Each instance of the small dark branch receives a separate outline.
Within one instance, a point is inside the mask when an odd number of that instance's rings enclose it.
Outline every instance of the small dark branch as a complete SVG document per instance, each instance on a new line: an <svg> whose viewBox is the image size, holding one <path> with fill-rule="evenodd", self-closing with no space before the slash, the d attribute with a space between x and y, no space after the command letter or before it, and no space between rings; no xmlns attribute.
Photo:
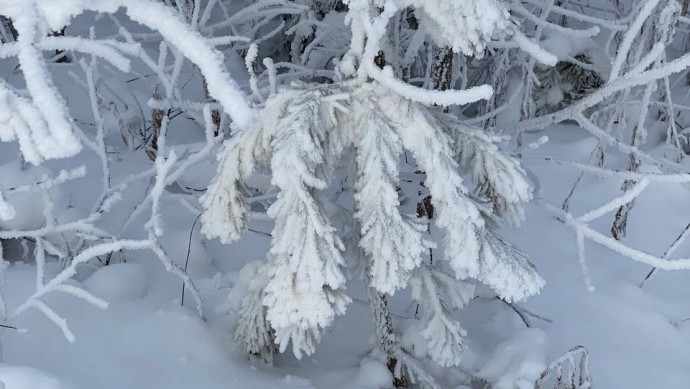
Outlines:
<svg viewBox="0 0 690 389"><path fill-rule="evenodd" d="M158 139L162 127L162 123L165 116L165 111L158 109L154 108L152 111L152 123L150 129L151 133L149 138L146 143L145 152L147 156L151 161L155 161L156 159L158 148ZM153 100L160 100L160 95L157 89L153 92Z"/></svg>
<svg viewBox="0 0 690 389"><path fill-rule="evenodd" d="M630 212L634 206L634 200L623 205L617 210L611 230L611 233L615 240L619 240L626 234L627 228L627 224ZM639 170L640 162L637 157L631 154L628 165L628 170L632 172L636 172ZM625 180L622 187L622 191L626 192L632 188L636 183L634 180ZM636 146L635 141L631 145Z"/></svg>
<svg viewBox="0 0 690 389"><path fill-rule="evenodd" d="M671 245L667 249L661 257L665 259L673 253L677 247L677 246L686 236L690 231L690 223L688 223L681 233L677 237ZM657 269L656 267L653 267L647 274L641 283L640 283L639 287L642 288L645 282L649 279L656 273Z"/></svg>
<svg viewBox="0 0 690 389"><path fill-rule="evenodd" d="M531 328L532 326L530 321L523 312L519 309L513 304L508 302L500 297L496 297L496 299L497 299L506 305L516 313L527 328Z"/></svg>
<svg viewBox="0 0 690 389"><path fill-rule="evenodd" d="M55 58L54 62L59 63L68 63L70 62L69 58L66 53L62 50L56 50L54 59ZM50 34L54 37L64 37L65 35L66 27L64 27L58 31L54 31Z"/></svg>
<svg viewBox="0 0 690 389"><path fill-rule="evenodd" d="M199 214L195 219L189 232L188 247L184 269L184 270L186 274L188 266L191 250L191 243L193 235L193 232L196 225L202 214ZM184 306L185 292L186 286L185 282L183 282L181 296L181 305Z"/></svg>
<svg viewBox="0 0 690 389"><path fill-rule="evenodd" d="M272 234L265 232L257 230L251 228L247 228L248 231L261 235L269 237L272 237Z"/></svg>
<svg viewBox="0 0 690 389"><path fill-rule="evenodd" d="M201 193L205 193L207 190L207 188L204 188L200 189L187 186L183 186L184 189L188 191Z"/></svg>
<svg viewBox="0 0 690 389"><path fill-rule="evenodd" d="M550 324L552 324L553 320L540 315L534 313L528 310L523 307L517 307L523 314Z"/></svg>
<svg viewBox="0 0 690 389"><path fill-rule="evenodd" d="M425 218L431 220L434 216L434 207L432 203L432 196L428 195L420 201L417 205L416 216L419 218ZM430 265L433 265L433 249L429 248L428 250ZM416 318L418 314L419 310L419 303L417 303L414 316ZM424 182L420 182L420 186L424 187ZM430 231L430 223L427 228L427 231Z"/></svg>
<svg viewBox="0 0 690 389"><path fill-rule="evenodd" d="M0 16L0 21L3 25L5 28L5 30L9 31L10 34L13 41L16 41L18 37L18 33L13 24L12 20L6 17L2 16ZM3 42L6 43L8 42Z"/></svg>
<svg viewBox="0 0 690 389"><path fill-rule="evenodd" d="M10 329L21 332L26 332L26 330L18 328L18 327L8 325L0 324L0 328Z"/></svg>
<svg viewBox="0 0 690 389"><path fill-rule="evenodd" d="M221 114L218 109L212 109L211 114L212 122L214 126L214 137L216 137L220 134ZM208 84L206 78L202 75L203 84L203 88L204 94L206 99L210 101L214 102L216 101L212 98L208 89Z"/></svg>
<svg viewBox="0 0 690 389"><path fill-rule="evenodd" d="M434 207L431 201L432 199L431 194L420 201L417 205L417 217L421 218L424 217L431 220L434 216Z"/></svg>
<svg viewBox="0 0 690 389"><path fill-rule="evenodd" d="M379 50L379 51L375 57L374 60L375 65L381 69L383 69L385 67L386 63L385 55L383 51Z"/></svg>

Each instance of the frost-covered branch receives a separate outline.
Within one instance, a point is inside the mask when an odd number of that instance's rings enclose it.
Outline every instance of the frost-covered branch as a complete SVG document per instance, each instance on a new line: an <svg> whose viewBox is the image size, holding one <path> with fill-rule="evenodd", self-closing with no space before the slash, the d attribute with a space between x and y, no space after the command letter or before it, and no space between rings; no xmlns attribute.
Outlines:
<svg viewBox="0 0 690 389"><path fill-rule="evenodd" d="M590 227L584 222L578 220L568 213L542 200L538 200L539 204L552 215L558 218L566 225L574 230L578 234L582 234L582 236L630 259L664 270L679 270L690 269L690 258L670 259L660 258L640 250L635 249L603 234ZM613 212L613 208L608 210Z"/></svg>
<svg viewBox="0 0 690 389"><path fill-rule="evenodd" d="M3 14L11 18L19 34L18 41L0 44L2 57L17 56L31 99L19 96L4 83L0 84L0 109L2 121L7 123L0 133L0 141L19 140L22 151L29 162L39 164L43 159L71 157L81 150L81 144L73 128L72 120L64 99L54 85L40 50L65 50L80 51L101 58L123 71L130 70L130 62L124 55L139 56L145 54L138 46L107 40L100 41L71 37L47 37L47 28L57 30L68 24L71 18L87 10L111 13L124 6L128 17L157 31L200 69L205 78L211 95L218 100L237 126L243 128L249 126L254 117L254 111L246 100L243 93L225 69L221 54L207 40L177 17L168 7L152 0L140 0L94 1L86 3L72 3L68 6L56 8L52 1L36 3L20 3L4 0L0 5Z"/></svg>

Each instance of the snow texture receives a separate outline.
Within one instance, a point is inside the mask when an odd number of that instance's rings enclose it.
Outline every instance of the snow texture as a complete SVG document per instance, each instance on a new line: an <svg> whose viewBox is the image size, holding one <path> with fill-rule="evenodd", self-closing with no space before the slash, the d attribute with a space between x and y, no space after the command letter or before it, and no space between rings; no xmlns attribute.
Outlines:
<svg viewBox="0 0 690 389"><path fill-rule="evenodd" d="M139 264L117 263L99 269L83 282L87 289L95 295L109 302L139 299L145 296L148 290L148 278L145 268Z"/></svg>
<svg viewBox="0 0 690 389"><path fill-rule="evenodd" d="M28 367L14 366L3 364L0 367L0 383L2 383L4 389L74 389L74 387L63 382L51 375L33 368Z"/></svg>

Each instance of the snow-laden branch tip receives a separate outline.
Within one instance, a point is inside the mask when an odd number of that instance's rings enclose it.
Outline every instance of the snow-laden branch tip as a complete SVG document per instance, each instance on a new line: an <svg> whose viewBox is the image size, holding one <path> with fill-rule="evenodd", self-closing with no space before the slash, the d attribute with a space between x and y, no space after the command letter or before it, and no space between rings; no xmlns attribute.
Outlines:
<svg viewBox="0 0 690 389"><path fill-rule="evenodd" d="M584 280L586 286L589 292L594 292L595 288L591 278L589 268L587 264L585 250L585 238L584 233L580 230L576 230L576 246L578 260Z"/></svg>
<svg viewBox="0 0 690 389"><path fill-rule="evenodd" d="M527 37L520 31L516 29L513 33L512 40L519 48L529 54L540 63L549 66L555 66L558 62L558 57L544 49L537 43Z"/></svg>
<svg viewBox="0 0 690 389"><path fill-rule="evenodd" d="M479 101L489 99L493 94L493 88L488 85L483 85L463 90L449 90L443 91L423 89L406 83L395 78L392 72L392 68L387 66L382 70L373 63L367 63L367 69L369 76L393 92L408 99L428 106L435 105L445 106L456 105L467 105Z"/></svg>

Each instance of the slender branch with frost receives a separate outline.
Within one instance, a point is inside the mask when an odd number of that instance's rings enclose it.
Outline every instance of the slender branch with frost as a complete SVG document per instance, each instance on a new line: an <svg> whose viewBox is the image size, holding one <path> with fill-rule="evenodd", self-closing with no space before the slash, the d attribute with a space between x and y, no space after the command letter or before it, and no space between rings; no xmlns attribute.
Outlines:
<svg viewBox="0 0 690 389"><path fill-rule="evenodd" d="M165 128L159 142L159 155L155 162L155 168L113 185L106 143L107 136L100 101L101 97L97 58L123 72L130 71L130 57L140 58L155 71L166 85L168 101L180 101L177 89L182 61L185 56L198 65L206 78L212 81L211 92L239 128L247 125L254 115L243 94L227 73L219 54L212 46L236 41L231 37L218 37L209 41L190 29L164 6L152 1L132 1L124 0L114 2L96 1L74 7L65 7L59 11L43 3L21 3L0 1L2 13L12 18L21 36L16 42L6 42L0 45L0 58L17 57L27 84L28 98L4 81L0 83L0 109L4 125L0 131L0 141L18 140L25 159L36 165L50 158L63 158L76 154L83 143L100 158L103 188L89 215L73 222L56 224L50 199L45 196L45 226L30 230L7 230L0 232L0 239L31 238L35 243L35 256L37 267L35 292L3 318L10 322L29 309L36 309L58 326L69 341L75 341L66 321L42 299L55 291L68 294L104 309L108 304L85 290L67 283L77 272L78 267L97 258L125 250L152 250L168 270L179 276L193 293L201 316L201 299L190 277L167 256L158 240L163 232L159 206L165 186L176 180L192 165L208 157L216 144L211 124L209 103L195 107L204 114L206 145L180 162L165 149ZM168 74L164 66L165 60L154 62L138 44L131 39L126 43L110 39L96 39L92 28L89 38L46 36L45 30L63 27L74 16L88 10L111 13L119 7L124 7L129 17L156 30L174 46L175 63ZM86 82L82 83L88 93L91 111L95 124L96 134L88 134L75 127L63 98L51 79L46 63L40 54L44 50L67 50L91 55L91 61L80 60L79 64L86 75ZM131 182L155 176L154 184L147 197L150 201L149 237L139 240L118 239L96 225L121 197L121 193ZM4 196L36 191L45 193L58 186L85 175L85 168L60 171L55 177L47 177L37 183L9 188L4 191L0 205L2 218L7 220L16 216L16 212ZM51 279L46 279L45 268L48 254L66 260L65 267ZM80 239L75 246L66 250L51 242L51 237L71 233ZM198 23L199 9L192 12L192 20ZM160 59L168 53L167 45L163 44ZM132 36L122 29L124 37ZM101 240L93 245L94 237Z"/></svg>
<svg viewBox="0 0 690 389"><path fill-rule="evenodd" d="M635 261L659 268L661 270L681 270L690 269L690 258L668 259L661 258L626 245L595 230L582 221L576 219L570 214L542 200L537 201L545 210L584 237L611 250ZM608 210L613 212L613 209Z"/></svg>
<svg viewBox="0 0 690 389"><path fill-rule="evenodd" d="M7 141L18 138L28 161L37 164L48 158L63 158L72 156L81 150L81 144L72 128L70 116L64 100L55 87L39 50L51 50L55 48L79 49L92 55L99 56L113 65L125 71L129 69L129 62L122 54L134 55L143 53L135 46L67 37L49 37L36 31L45 30L47 25L55 31L68 23L70 18L88 10L100 12L113 13L120 7L124 7L129 17L157 31L200 69L207 81L210 94L219 101L238 127L247 127L254 117L254 110L249 105L240 89L224 68L221 54L197 32L178 18L169 8L152 0L141 0L94 1L74 7L65 7L58 13L50 4L34 3L19 3L8 0L2 0L0 4L3 14L13 19L20 36L17 42L1 44L3 56L13 55L18 58L33 101L18 96L4 85L0 85L0 112L4 112L1 121L10 123L0 134L0 140Z"/></svg>

